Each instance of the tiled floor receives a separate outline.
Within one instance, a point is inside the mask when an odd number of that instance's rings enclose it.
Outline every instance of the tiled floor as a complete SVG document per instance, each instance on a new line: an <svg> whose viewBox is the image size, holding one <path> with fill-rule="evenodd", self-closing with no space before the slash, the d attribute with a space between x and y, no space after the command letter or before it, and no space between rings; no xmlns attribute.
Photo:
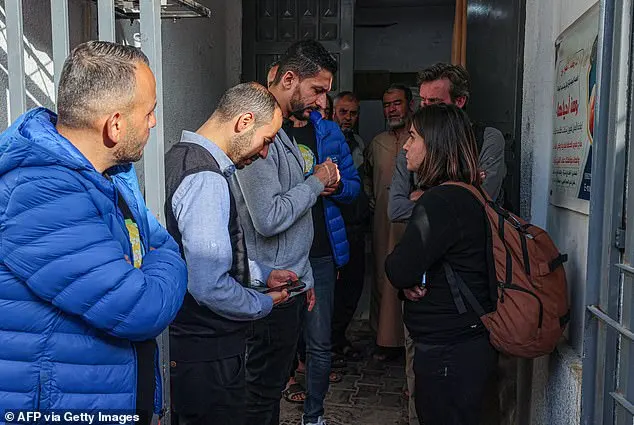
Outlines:
<svg viewBox="0 0 634 425"><path fill-rule="evenodd" d="M331 385L325 403L325 415L328 425L399 425L406 424L406 402L401 394L405 384L404 361L384 363L377 362L372 359L373 337L367 322L355 322L350 333L350 337L354 345L364 351L360 362L348 362L347 368L342 371L344 375L342 382ZM302 405L292 404L282 400L281 413L281 424L286 425L296 425L301 424Z"/></svg>

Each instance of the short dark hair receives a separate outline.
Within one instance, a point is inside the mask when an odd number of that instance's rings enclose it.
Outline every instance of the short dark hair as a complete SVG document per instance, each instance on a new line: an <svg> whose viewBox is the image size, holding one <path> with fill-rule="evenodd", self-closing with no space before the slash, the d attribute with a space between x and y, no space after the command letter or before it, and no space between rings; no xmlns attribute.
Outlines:
<svg viewBox="0 0 634 425"><path fill-rule="evenodd" d="M468 103L470 95L471 82L469 73L463 66L444 63L437 63L421 71L418 76L418 84L419 86L424 83L444 79L449 80L451 84L450 91L450 95L452 102L455 102L458 97L465 97Z"/></svg>
<svg viewBox="0 0 634 425"><path fill-rule="evenodd" d="M390 92L397 91L402 91L404 94L406 98L408 105L413 99L413 95L410 88L402 84L392 84L384 91L383 95L384 95Z"/></svg>
<svg viewBox="0 0 634 425"><path fill-rule="evenodd" d="M91 126L91 121L97 114L108 113L123 105L129 104L134 97L136 85L136 67L139 62L149 64L148 58L140 49L130 46L103 41L89 41L78 46L71 52L65 62L61 73L57 97L58 122L63 125L73 128L85 128Z"/></svg>
<svg viewBox="0 0 634 425"><path fill-rule="evenodd" d="M478 160L477 147L471 123L466 113L455 105L435 104L419 108L413 116L411 121L415 131L422 136L426 149L426 153L417 173L417 183L421 189L427 189L441 184L448 181L462 182L478 186L480 182L480 174L478 168Z"/></svg>
<svg viewBox="0 0 634 425"><path fill-rule="evenodd" d="M279 67L273 84L278 84L285 73L291 71L298 75L300 79L310 78L315 76L322 70L328 71L334 75L337 71L338 66L334 56L327 51L322 44L314 40L302 40L291 45L283 55L278 62Z"/></svg>
<svg viewBox="0 0 634 425"><path fill-rule="evenodd" d="M218 118L223 122L227 122L241 113L252 112L255 117L256 128L272 121L274 112L279 106L274 96L263 86L255 82L248 82L239 84L229 89L222 95L214 112L213 116Z"/></svg>
<svg viewBox="0 0 634 425"><path fill-rule="evenodd" d="M349 98L353 101L357 103L361 103L360 102L357 96L351 91L342 91L335 96L334 101L335 103L340 100L345 98Z"/></svg>

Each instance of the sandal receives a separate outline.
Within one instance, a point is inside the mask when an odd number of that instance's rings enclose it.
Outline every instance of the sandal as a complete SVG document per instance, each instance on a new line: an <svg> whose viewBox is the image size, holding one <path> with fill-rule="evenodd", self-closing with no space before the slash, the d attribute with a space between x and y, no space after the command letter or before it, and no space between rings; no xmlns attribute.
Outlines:
<svg viewBox="0 0 634 425"><path fill-rule="evenodd" d="M290 403L299 404L303 404L306 399L306 392L302 385L296 382L286 388L282 393L283 398Z"/></svg>
<svg viewBox="0 0 634 425"><path fill-rule="evenodd" d="M343 376L342 374L337 372L331 371L331 372L329 376L329 383L332 384L338 383L342 381L343 380Z"/></svg>

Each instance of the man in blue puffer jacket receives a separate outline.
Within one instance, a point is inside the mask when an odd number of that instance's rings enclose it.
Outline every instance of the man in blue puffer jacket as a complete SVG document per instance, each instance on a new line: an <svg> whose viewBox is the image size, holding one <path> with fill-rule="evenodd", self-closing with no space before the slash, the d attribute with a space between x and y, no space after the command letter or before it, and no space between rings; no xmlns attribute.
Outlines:
<svg viewBox="0 0 634 425"><path fill-rule="evenodd" d="M314 236L309 257L315 282L316 306L313 311L307 313L305 321L306 332L304 332L307 358L307 393L304 405L304 424L323 424L323 401L328 389L331 366L331 329L337 268L346 264L349 259L349 246L344 222L337 203L350 203L358 196L360 189L360 180L348 146L338 125L332 121L325 120L319 112L311 111L309 117L305 111L294 115L299 120L309 118L310 122L303 126L292 127L287 125L286 132L294 138L303 156L305 177L309 177L313 172L315 165L330 160L337 163L341 178L337 186L326 187L312 209Z"/></svg>
<svg viewBox="0 0 634 425"><path fill-rule="evenodd" d="M175 242L146 209L131 162L139 161L151 129L156 123L153 111L156 105L155 82L145 56L136 48L104 42L87 42L74 49L63 67L58 94L58 115L39 107L24 114L0 136L0 413L10 409L67 411L72 409L92 412L114 410L140 416L138 423L150 423L153 412L158 413L162 406L158 354L154 339L170 324L181 306L187 285L186 269Z"/></svg>

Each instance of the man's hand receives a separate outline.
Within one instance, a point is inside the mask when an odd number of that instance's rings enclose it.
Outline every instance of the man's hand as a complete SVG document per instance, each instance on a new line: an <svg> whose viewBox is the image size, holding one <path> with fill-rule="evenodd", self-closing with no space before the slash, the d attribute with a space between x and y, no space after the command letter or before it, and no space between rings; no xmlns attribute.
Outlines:
<svg viewBox="0 0 634 425"><path fill-rule="evenodd" d="M324 187L331 187L336 185L340 180L340 175L339 170L337 164L333 163L331 159L329 158L321 164L315 165L314 170L314 175L323 183Z"/></svg>
<svg viewBox="0 0 634 425"><path fill-rule="evenodd" d="M415 302L417 302L421 299L426 295L428 291L427 288L424 289L418 286L415 286L415 287L403 290L404 294L408 300Z"/></svg>
<svg viewBox="0 0 634 425"><path fill-rule="evenodd" d="M323 192L320 193L321 196L329 196L336 192L338 189L341 183L340 181L333 186L329 186L325 188Z"/></svg>
<svg viewBox="0 0 634 425"><path fill-rule="evenodd" d="M312 288L307 291L306 290L306 295L308 306L308 310L310 313L313 309L315 305L316 301L316 297L314 288Z"/></svg>
<svg viewBox="0 0 634 425"><path fill-rule="evenodd" d="M293 272L289 270L272 270L267 280L267 286L270 288L274 288L286 284L289 280L294 281L298 280L297 275Z"/></svg>
<svg viewBox="0 0 634 425"><path fill-rule="evenodd" d="M273 301L273 304L276 305L280 303L285 302L289 297L288 291L285 289L281 291L273 291L266 294L267 295L271 297Z"/></svg>
<svg viewBox="0 0 634 425"><path fill-rule="evenodd" d="M480 176L480 180L483 181L486 179L486 172L484 171L480 171L479 176Z"/></svg>
<svg viewBox="0 0 634 425"><path fill-rule="evenodd" d="M411 193L409 198L410 198L411 201L415 202L422 196L424 192L421 190L416 190Z"/></svg>

